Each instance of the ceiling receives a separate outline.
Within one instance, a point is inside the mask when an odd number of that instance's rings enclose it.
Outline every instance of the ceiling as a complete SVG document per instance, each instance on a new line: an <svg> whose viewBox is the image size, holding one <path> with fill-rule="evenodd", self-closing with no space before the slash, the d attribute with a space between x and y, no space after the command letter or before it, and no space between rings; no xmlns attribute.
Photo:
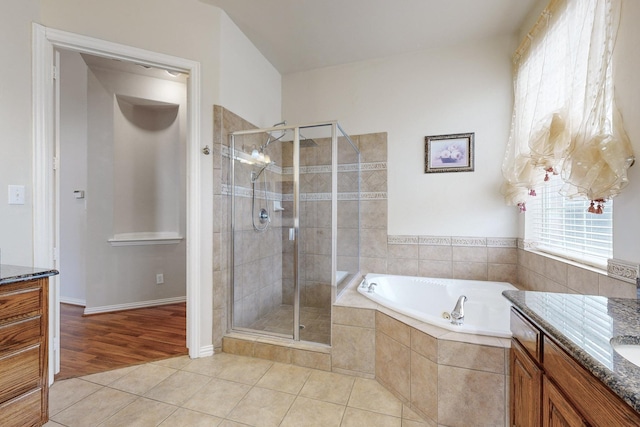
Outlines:
<svg viewBox="0 0 640 427"><path fill-rule="evenodd" d="M521 26L525 17L539 0L199 0L223 9L235 23L280 73L284 74L428 49L466 43L476 40L515 33Z"/></svg>

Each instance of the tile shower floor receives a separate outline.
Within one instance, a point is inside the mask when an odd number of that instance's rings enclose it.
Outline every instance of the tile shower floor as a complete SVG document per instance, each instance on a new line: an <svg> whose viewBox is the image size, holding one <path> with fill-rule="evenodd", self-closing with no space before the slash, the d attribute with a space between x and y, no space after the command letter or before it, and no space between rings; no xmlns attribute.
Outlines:
<svg viewBox="0 0 640 427"><path fill-rule="evenodd" d="M330 309L326 309L311 307L300 307L300 324L305 326L300 331L300 339L302 340L330 345L330 340L331 320ZM272 311L252 324L249 328L264 331L289 335L289 337L292 333L293 321L293 306L289 305L281 305L279 308Z"/></svg>
<svg viewBox="0 0 640 427"><path fill-rule="evenodd" d="M284 426L307 427L317 426L410 427L427 426L418 416L374 380L365 379L258 359L221 353L210 357L191 360L186 356L55 382L50 391L50 420L45 427L70 426L128 426L196 427L201 426L239 427L246 426Z"/></svg>

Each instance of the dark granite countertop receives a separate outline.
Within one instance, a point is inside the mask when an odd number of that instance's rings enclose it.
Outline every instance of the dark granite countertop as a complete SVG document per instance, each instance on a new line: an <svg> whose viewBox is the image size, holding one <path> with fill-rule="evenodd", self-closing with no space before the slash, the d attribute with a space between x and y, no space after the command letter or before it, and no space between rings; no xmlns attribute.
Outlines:
<svg viewBox="0 0 640 427"><path fill-rule="evenodd" d="M29 267L10 265L4 264L0 264L0 285L47 277L59 274L57 270Z"/></svg>
<svg viewBox="0 0 640 427"><path fill-rule="evenodd" d="M630 343L640 343L640 301L633 299L610 298L595 296L525 291L504 291L503 295L578 362L619 396L640 414L640 368L616 353L610 343L612 338Z"/></svg>

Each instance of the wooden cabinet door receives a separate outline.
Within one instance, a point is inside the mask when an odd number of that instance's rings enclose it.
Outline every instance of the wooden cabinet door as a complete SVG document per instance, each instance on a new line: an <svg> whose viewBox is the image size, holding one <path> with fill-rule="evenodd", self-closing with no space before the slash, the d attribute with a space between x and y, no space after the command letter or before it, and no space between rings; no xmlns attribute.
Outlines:
<svg viewBox="0 0 640 427"><path fill-rule="evenodd" d="M588 426L579 413L556 386L545 376L543 382L543 416L543 427L584 427Z"/></svg>
<svg viewBox="0 0 640 427"><path fill-rule="evenodd" d="M542 371L525 352L516 340L513 340L510 352L511 377L510 394L510 405L511 425L515 427L540 427L541 407Z"/></svg>

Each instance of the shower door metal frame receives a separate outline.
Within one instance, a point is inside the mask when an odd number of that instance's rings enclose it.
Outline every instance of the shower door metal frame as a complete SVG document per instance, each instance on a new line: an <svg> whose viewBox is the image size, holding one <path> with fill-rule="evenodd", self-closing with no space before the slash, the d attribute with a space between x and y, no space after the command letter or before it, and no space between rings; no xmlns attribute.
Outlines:
<svg viewBox="0 0 640 427"><path fill-rule="evenodd" d="M230 269L230 285L228 303L229 311L227 331L240 331L254 333L258 333L250 328L234 326L235 262L235 238L236 228L235 224L236 218L235 162L236 158L235 141L236 136L250 135L267 132L294 130L293 167L294 177L293 190L293 221L294 237L293 241L294 283L293 326L292 335L288 335L271 332L260 331L266 335L285 337L299 342L300 316L300 300L299 277L298 249L299 233L299 138L299 126L279 126L274 127L233 132L229 134L230 158L230 172L231 210Z"/></svg>
<svg viewBox="0 0 640 427"><path fill-rule="evenodd" d="M231 224L230 255L230 287L228 300L229 314L227 318L227 331L241 331L256 334L256 330L243 327L234 327L235 257L236 208L235 169L236 152L235 147L235 137L269 132L294 130L293 149L293 226L294 234L293 247L294 277L293 328L291 336L272 332L260 331L261 334L285 337L296 341L300 341L300 267L299 263L300 209L300 128L307 128L331 126L331 169L332 173L331 200L332 204L331 213L331 287L336 290L337 250L337 225L338 185L337 181L338 171L338 129L356 152L360 160L360 151L336 120L295 126L281 126L233 132L229 134L230 158ZM332 295L331 305L336 295L335 291ZM358 194L360 189L358 184Z"/></svg>

